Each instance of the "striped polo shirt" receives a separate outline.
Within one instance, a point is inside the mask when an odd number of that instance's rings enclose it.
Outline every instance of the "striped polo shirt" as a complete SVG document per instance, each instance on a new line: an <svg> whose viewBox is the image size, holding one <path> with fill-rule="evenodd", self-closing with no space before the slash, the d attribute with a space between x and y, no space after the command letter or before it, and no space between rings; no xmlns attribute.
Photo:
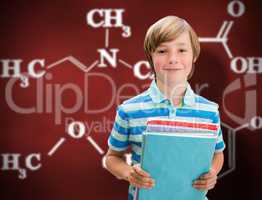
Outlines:
<svg viewBox="0 0 262 200"><path fill-rule="evenodd" d="M220 152L224 150L225 146L220 125L220 118L217 104L205 98L194 93L188 82L187 84L187 88L180 107L175 107L172 102L164 96L157 86L155 80L153 80L149 88L142 93L132 98L125 101L120 105L118 106L114 124L108 140L108 144L111 149L117 151L124 151L131 147L132 160L132 164L140 163L142 148L142 134L145 130L148 119L157 118L164 118L195 122L207 122L219 125L218 135L215 150L216 152ZM130 185L128 199L133 200L133 196L135 191L134 187Z"/></svg>

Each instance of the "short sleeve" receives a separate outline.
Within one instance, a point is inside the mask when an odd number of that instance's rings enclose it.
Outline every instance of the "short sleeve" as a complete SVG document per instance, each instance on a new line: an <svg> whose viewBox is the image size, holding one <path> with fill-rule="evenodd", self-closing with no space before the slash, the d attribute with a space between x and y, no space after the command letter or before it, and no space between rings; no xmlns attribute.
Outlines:
<svg viewBox="0 0 262 200"><path fill-rule="evenodd" d="M225 148L225 144L223 139L223 135L221 127L220 118L219 113L217 113L217 122L219 126L218 133L217 141L216 144L215 149L215 153L222 152Z"/></svg>
<svg viewBox="0 0 262 200"><path fill-rule="evenodd" d="M116 115L112 130L108 139L108 144L111 149L117 151L123 151L127 149L129 145L129 133L128 126L129 124L128 119L126 114L121 106L120 105L117 109Z"/></svg>

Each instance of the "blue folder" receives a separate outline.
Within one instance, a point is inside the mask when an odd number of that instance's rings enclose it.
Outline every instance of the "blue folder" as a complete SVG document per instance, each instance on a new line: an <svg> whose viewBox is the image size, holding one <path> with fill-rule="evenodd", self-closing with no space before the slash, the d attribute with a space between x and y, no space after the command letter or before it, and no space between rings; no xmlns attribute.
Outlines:
<svg viewBox="0 0 262 200"><path fill-rule="evenodd" d="M136 199L141 200L205 200L206 191L200 191L192 187L192 183L201 175L209 171L212 161L213 155L215 150L216 138L216 134L182 133L161 133L145 132L143 135L143 149L141 161L141 166L145 171L149 172L152 178L155 179L155 186L151 189L140 189L138 190Z"/></svg>

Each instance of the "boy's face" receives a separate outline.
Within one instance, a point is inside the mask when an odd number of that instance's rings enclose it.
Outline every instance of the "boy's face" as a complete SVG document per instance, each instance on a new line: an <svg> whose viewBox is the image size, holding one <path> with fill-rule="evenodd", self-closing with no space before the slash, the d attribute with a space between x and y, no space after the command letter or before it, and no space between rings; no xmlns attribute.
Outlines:
<svg viewBox="0 0 262 200"><path fill-rule="evenodd" d="M184 84L187 80L187 78L190 73L192 68L193 58L193 52L190 37L188 31L185 31L176 38L168 42L161 43L152 54L152 58L156 75L156 79L165 85L171 85L169 86L180 84Z"/></svg>

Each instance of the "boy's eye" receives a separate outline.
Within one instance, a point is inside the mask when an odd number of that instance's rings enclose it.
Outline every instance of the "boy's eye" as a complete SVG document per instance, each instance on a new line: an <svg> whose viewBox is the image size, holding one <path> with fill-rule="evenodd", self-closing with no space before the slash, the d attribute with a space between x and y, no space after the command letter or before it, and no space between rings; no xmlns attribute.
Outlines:
<svg viewBox="0 0 262 200"><path fill-rule="evenodd" d="M180 51L182 53L188 51L185 49L179 49L179 53Z"/></svg>
<svg viewBox="0 0 262 200"><path fill-rule="evenodd" d="M162 54L166 52L166 50L162 49L158 50L157 49L157 53Z"/></svg>

